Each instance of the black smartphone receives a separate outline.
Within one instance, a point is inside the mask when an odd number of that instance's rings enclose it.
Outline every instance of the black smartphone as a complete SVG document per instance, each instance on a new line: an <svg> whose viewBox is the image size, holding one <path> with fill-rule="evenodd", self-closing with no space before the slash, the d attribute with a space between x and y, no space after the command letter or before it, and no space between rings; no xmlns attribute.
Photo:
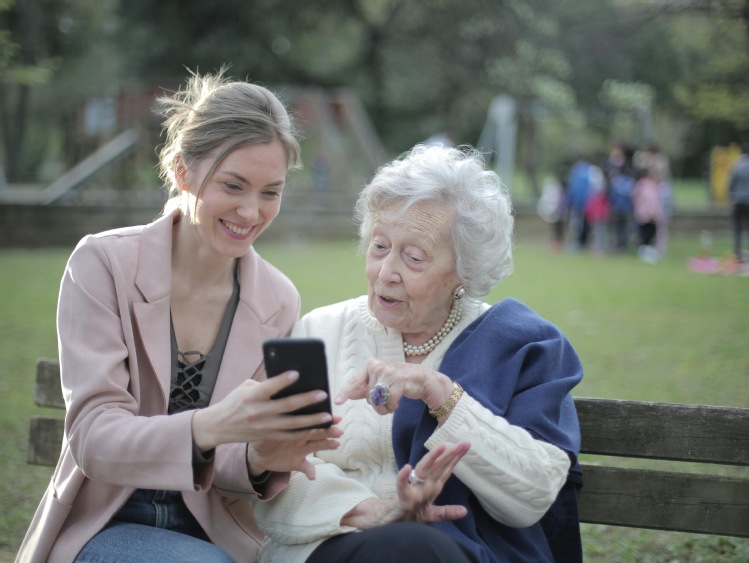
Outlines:
<svg viewBox="0 0 749 563"><path fill-rule="evenodd" d="M293 414L310 414L322 412L332 413L324 341L314 338L279 338L267 340L263 344L263 350L266 372L269 377L278 375L286 371L293 370L297 371L300 375L296 382L283 389L271 398L275 399L314 390L324 390L328 396L325 400L294 411ZM321 424L309 428L327 428L331 426L331 422Z"/></svg>

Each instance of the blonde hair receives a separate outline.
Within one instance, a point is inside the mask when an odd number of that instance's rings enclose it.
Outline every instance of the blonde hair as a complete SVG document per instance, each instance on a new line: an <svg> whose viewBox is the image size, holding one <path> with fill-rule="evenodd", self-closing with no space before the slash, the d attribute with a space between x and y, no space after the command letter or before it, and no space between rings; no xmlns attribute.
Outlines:
<svg viewBox="0 0 749 563"><path fill-rule="evenodd" d="M164 215L179 206L185 213L181 190L176 175L177 161L181 158L186 166L196 165L219 147L223 147L216 157L206 177L210 176L218 165L234 150L253 144L262 144L280 141L287 159L287 171L301 166L300 148L295 127L285 106L274 93L264 87L244 81L230 81L225 76L226 68L222 67L217 73L201 75L192 72L185 86L173 95L159 98L157 113L164 118L163 129L167 139L159 152L159 174L168 192L168 200L164 208Z"/></svg>

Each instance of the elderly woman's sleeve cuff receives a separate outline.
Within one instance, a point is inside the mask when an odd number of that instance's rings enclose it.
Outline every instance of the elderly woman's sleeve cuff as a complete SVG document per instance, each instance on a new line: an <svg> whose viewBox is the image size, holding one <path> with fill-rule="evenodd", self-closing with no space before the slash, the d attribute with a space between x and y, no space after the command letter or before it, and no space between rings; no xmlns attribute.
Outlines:
<svg viewBox="0 0 749 563"><path fill-rule="evenodd" d="M430 438L426 441L425 445L429 450L441 443L462 441L466 435L466 427L465 423L466 417L470 410L470 405L476 402L465 392L464 392L454 406L446 420L435 431Z"/></svg>

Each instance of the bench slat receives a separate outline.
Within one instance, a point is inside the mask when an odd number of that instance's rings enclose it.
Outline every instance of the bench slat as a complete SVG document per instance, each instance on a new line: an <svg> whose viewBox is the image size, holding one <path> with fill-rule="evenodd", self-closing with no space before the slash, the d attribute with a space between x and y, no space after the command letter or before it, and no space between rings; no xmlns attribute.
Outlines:
<svg viewBox="0 0 749 563"><path fill-rule="evenodd" d="M617 456L737 465L749 466L749 409L736 408L583 398L576 398L575 402L580 422L582 441L581 451L585 453Z"/></svg>
<svg viewBox="0 0 749 563"><path fill-rule="evenodd" d="M45 359L39 359L37 363L36 384L34 401L37 405L42 407L65 408L65 404L62 395L59 363L57 360Z"/></svg>
<svg viewBox="0 0 749 563"><path fill-rule="evenodd" d="M56 466L60 453L64 431L64 420L58 419L43 417L34 417L30 418L29 439L27 453L27 463L32 464L50 466Z"/></svg>
<svg viewBox="0 0 749 563"><path fill-rule="evenodd" d="M732 536L749 537L749 480L709 475L684 474L647 470L639 470L583 465L583 487L580 494L580 518L581 522Z"/></svg>
<svg viewBox="0 0 749 563"><path fill-rule="evenodd" d="M64 431L64 422L62 418L56 418L36 416L30 419L27 455L27 463L32 464L50 466L56 466L59 457ZM64 409L65 405L62 395L59 364L57 359L38 359L36 369L36 382L34 398L35 404L41 407Z"/></svg>

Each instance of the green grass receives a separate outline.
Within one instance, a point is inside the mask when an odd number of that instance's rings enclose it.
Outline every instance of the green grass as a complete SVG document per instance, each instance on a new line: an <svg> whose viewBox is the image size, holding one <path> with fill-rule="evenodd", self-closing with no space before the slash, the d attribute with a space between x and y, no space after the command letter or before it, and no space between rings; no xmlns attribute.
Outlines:
<svg viewBox="0 0 749 563"><path fill-rule="evenodd" d="M56 357L55 313L57 290L68 251L43 251L27 252L2 250L0 254L0 353L3 364L3 374L0 380L0 455L3 479L0 483L0 505L3 509L0 515L0 550L15 551L38 503L51 473L50 468L26 465L26 443L30 416L38 414L40 410L33 405L35 365L38 356Z"/></svg>
<svg viewBox="0 0 749 563"><path fill-rule="evenodd" d="M575 394L585 396L749 407L749 355L745 352L749 327L749 278L699 275L688 272L685 261L699 252L697 237L672 240L667 258L653 267L628 256L594 258L587 255L552 254L543 241L517 242L515 273L497 287L488 298L491 303L510 295L523 301L564 330L582 358L586 376ZM4 478L0 484L0 550L15 551L51 474L51 468L30 466L24 461L29 417L40 412L33 404L34 368L37 357L57 355L54 321L58 284L70 249L34 251L0 251L0 334L5 373L0 380L0 462ZM584 525L586 561L656 562L741 561L749 560L749 540ZM303 311L366 292L362 258L355 255L353 241L330 242L258 243L258 250L296 282L303 297ZM714 255L721 256L729 249L727 238L716 237Z"/></svg>

